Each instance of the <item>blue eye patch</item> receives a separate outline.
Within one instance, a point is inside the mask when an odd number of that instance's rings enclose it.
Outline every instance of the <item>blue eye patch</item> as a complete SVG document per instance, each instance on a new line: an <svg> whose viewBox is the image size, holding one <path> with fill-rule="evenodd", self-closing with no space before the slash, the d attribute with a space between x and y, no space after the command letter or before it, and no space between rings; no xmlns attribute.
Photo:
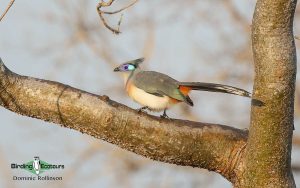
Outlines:
<svg viewBox="0 0 300 188"><path fill-rule="evenodd" d="M126 69L130 71L135 69L135 66L130 64L126 67L128 68Z"/></svg>

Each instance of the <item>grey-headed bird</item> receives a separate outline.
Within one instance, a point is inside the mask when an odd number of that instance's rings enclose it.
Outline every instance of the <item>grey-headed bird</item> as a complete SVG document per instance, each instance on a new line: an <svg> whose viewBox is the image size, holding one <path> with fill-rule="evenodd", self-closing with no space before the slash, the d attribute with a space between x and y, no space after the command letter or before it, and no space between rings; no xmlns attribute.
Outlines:
<svg viewBox="0 0 300 188"><path fill-rule="evenodd" d="M138 110L140 111L148 109L152 111L164 111L161 117L168 118L166 110L178 103L183 102L193 107L193 102L188 95L191 90L200 90L205 91L227 93L247 97L251 97L250 93L242 89L226 85L212 83L194 82L180 82L164 74L158 72L152 71L143 71L139 66L144 60L144 58L140 58L135 60L129 61L122 64L114 69L115 72L122 72L124 77L125 84L125 88L128 95L135 101L143 106L143 107Z"/></svg>

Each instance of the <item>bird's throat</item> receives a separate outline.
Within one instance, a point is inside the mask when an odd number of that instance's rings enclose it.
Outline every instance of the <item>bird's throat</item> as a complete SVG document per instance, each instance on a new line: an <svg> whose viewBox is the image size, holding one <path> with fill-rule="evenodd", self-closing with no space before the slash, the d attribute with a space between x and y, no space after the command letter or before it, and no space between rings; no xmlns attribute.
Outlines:
<svg viewBox="0 0 300 188"><path fill-rule="evenodd" d="M125 86L126 85L128 81L128 78L129 80L132 74L132 72L123 72L122 74L124 81Z"/></svg>

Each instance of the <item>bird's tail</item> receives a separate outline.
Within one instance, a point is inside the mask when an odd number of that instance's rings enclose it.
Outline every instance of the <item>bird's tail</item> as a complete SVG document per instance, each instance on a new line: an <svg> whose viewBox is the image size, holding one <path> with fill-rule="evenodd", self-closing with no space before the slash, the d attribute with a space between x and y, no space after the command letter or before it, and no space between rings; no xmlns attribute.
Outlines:
<svg viewBox="0 0 300 188"><path fill-rule="evenodd" d="M245 90L238 88L226 85L210 83L194 82L180 82L179 85L191 88L191 90L200 90L205 91L216 92L227 93L237 95L251 98L251 93L250 93Z"/></svg>

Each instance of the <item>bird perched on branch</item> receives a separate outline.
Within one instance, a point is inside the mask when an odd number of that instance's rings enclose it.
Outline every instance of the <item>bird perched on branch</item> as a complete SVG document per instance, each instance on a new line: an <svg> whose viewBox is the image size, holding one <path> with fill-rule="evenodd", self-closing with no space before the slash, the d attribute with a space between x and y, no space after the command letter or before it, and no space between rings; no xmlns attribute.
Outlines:
<svg viewBox="0 0 300 188"><path fill-rule="evenodd" d="M139 66L144 60L144 58L140 58L135 60L129 61L122 64L114 69L115 72L122 72L124 77L125 84L125 88L129 96L135 101L144 106L138 110L140 111L148 109L152 111L164 111L161 117L168 118L166 110L178 103L183 102L193 107L193 102L188 95L191 90L200 90L205 91L227 93L247 97L251 97L249 92L238 88L226 85L212 83L194 82L180 82L164 74L158 72L152 71L143 71Z"/></svg>

